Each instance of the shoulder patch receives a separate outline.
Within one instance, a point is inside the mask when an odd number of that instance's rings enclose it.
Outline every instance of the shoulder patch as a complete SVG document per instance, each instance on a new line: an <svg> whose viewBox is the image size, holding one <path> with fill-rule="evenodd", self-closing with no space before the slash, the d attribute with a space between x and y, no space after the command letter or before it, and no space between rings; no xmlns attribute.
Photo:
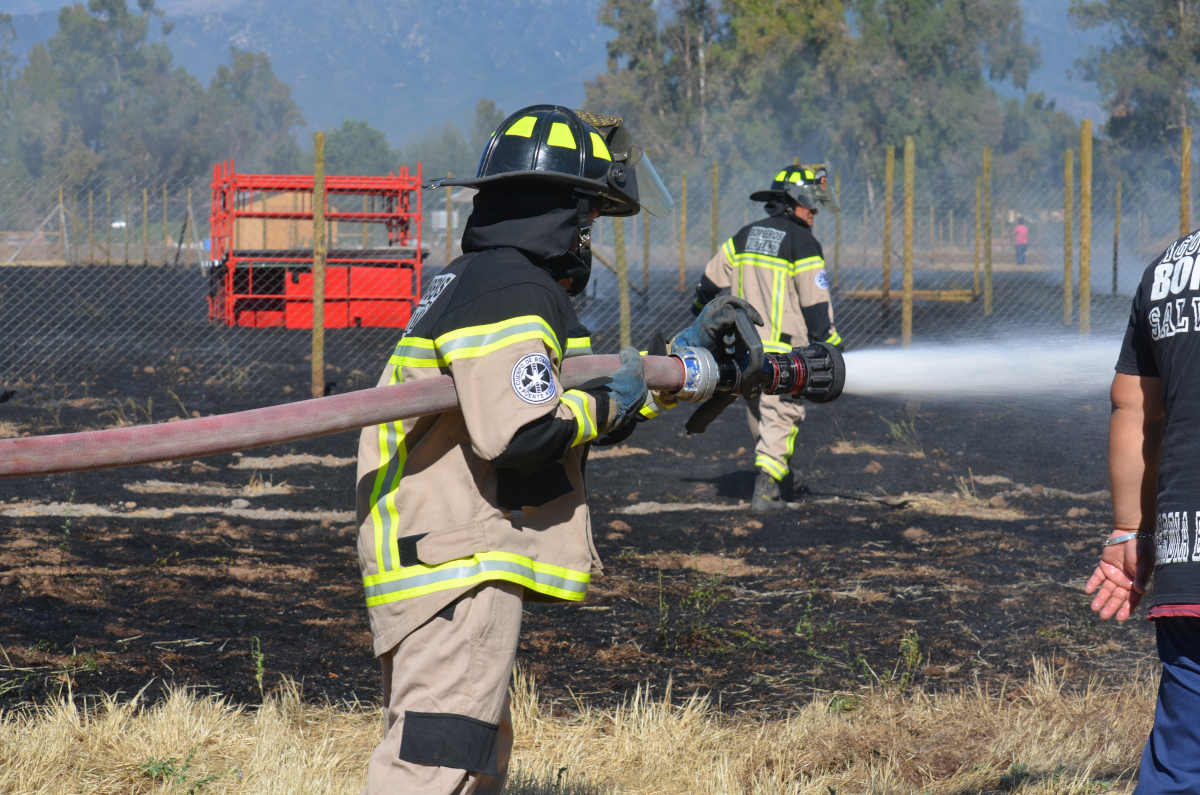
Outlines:
<svg viewBox="0 0 1200 795"><path fill-rule="evenodd" d="M814 279L815 283L818 288L827 290L829 287L829 280L825 270L821 270L816 272Z"/></svg>
<svg viewBox="0 0 1200 795"><path fill-rule="evenodd" d="M442 274L432 279L424 293L405 330L406 334L410 332L425 315L433 304L455 278L455 274Z"/></svg>
<svg viewBox="0 0 1200 795"><path fill-rule="evenodd" d="M524 402L534 405L542 404L554 398L557 393L549 358L542 353L531 353L521 358L514 366L511 378L513 390Z"/></svg>
<svg viewBox="0 0 1200 795"><path fill-rule="evenodd" d="M766 227L754 226L749 229L745 245L745 251L752 253L757 253L772 256L777 256L782 242L788 233L784 230Z"/></svg>

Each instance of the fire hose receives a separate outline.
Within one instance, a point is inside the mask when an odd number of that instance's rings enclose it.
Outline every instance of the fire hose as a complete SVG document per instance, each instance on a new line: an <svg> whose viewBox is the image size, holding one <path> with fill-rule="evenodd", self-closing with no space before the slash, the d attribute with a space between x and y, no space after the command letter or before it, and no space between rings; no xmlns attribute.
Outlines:
<svg viewBox="0 0 1200 795"><path fill-rule="evenodd" d="M0 440L0 478L42 475L138 465L218 454L289 442L453 410L459 404L452 376L442 376L245 411L160 424L66 434ZM844 365L836 348L820 343L781 354L763 354L756 332L748 347L735 335L726 338L728 350L717 357L703 348L685 348L669 356L643 356L647 386L652 390L670 393L684 401L705 403L689 421L688 432L702 432L710 421L739 394L749 398L762 394L791 394L821 403L837 398L844 380ZM560 382L566 390L610 376L621 365L616 355L570 357L561 365Z"/></svg>

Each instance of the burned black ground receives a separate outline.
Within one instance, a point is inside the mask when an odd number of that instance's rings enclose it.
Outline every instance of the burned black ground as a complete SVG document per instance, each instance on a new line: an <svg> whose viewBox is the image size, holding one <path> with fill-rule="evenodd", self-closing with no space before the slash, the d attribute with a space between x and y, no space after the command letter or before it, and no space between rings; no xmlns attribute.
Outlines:
<svg viewBox="0 0 1200 795"><path fill-rule="evenodd" d="M550 697L612 704L647 682L661 692L671 681L676 695L711 691L726 708L780 712L817 694L851 693L867 685L1009 688L1029 672L1035 658L1062 668L1074 686L1154 664L1152 631L1142 611L1124 626L1098 621L1081 591L1108 529L1104 448L1107 404L1099 395L1045 405L924 403L846 397L831 406L810 407L793 463L804 474L791 511L769 515L749 514L753 452L742 409L731 410L700 437L683 434L684 408L645 426L619 451L594 456L587 469L596 541L607 567L583 605L528 605L520 659ZM235 455L194 462L0 482L0 707L41 700L51 694L158 693L168 683L189 683L248 703L260 700L254 644L258 642L264 691L292 676L310 699L374 701L380 693L353 545L353 465L300 464L272 469L241 468ZM101 427L119 420L114 397L61 399L20 395L0 405L0 430L15 435ZM352 459L357 436L346 434L245 453L257 457L296 453ZM300 511L291 519L255 519L254 509ZM145 493L148 481L176 484L176 493ZM250 509L231 508L230 492L245 489ZM233 402L212 401L203 412L237 408ZM102 506L109 515L87 517L85 506Z"/></svg>

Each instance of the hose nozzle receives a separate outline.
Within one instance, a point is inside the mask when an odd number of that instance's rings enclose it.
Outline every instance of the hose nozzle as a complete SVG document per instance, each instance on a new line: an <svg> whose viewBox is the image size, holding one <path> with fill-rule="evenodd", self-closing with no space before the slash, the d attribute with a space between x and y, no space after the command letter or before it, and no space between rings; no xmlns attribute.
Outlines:
<svg viewBox="0 0 1200 795"><path fill-rule="evenodd" d="M835 400L842 392L845 380L845 367L842 355L835 346L822 342L818 342L802 348L794 348L788 353L769 353L764 356L763 375L763 394L789 394L817 403L826 403Z"/></svg>

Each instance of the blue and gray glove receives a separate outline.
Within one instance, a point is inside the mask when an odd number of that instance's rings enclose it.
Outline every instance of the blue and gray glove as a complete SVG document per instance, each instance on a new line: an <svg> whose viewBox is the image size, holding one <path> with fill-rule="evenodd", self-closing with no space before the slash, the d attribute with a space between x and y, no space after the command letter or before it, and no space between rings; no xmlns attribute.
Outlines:
<svg viewBox="0 0 1200 795"><path fill-rule="evenodd" d="M634 421L645 402L648 392L642 359L637 349L629 345L619 352L621 367L611 376L611 380L597 391L604 393L607 398L607 408L606 415L597 418L601 435L621 428Z"/></svg>
<svg viewBox="0 0 1200 795"><path fill-rule="evenodd" d="M714 353L725 346L721 338L735 328L735 309L743 309L753 323L761 327L765 324L758 311L744 299L728 295L721 295L708 303L691 326L677 334L672 342L672 350L687 347L703 347Z"/></svg>

